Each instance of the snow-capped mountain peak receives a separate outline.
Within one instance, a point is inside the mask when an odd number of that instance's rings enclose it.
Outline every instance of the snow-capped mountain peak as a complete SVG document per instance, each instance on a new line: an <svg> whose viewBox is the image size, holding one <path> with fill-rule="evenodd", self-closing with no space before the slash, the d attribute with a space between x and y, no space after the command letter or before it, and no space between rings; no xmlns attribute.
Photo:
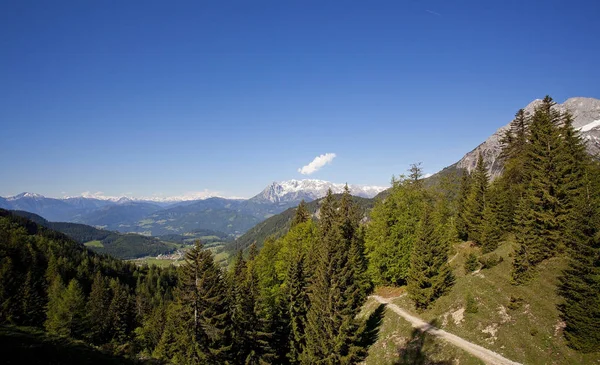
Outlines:
<svg viewBox="0 0 600 365"><path fill-rule="evenodd" d="M11 201L17 200L25 198L40 199L45 198L44 196L40 194L27 192L23 192L23 193L10 197L6 198L6 200Z"/></svg>
<svg viewBox="0 0 600 365"><path fill-rule="evenodd" d="M262 192L251 199L257 201L269 201L273 203L288 202L298 201L303 199L309 201L320 198L326 195L330 188L334 194L342 193L346 184L333 183L327 181L312 179L297 180L293 179L288 181L274 182L265 188ZM387 188L384 187L372 186L352 185L348 184L352 195L369 198L371 198Z"/></svg>

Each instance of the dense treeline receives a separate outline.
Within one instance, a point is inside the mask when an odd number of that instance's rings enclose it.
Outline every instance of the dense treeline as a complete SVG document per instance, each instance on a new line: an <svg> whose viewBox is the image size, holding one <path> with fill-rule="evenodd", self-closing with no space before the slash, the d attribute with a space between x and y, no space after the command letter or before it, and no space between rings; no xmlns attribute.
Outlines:
<svg viewBox="0 0 600 365"><path fill-rule="evenodd" d="M176 285L177 277L174 269L160 269L153 267L139 267L111 257L96 254L62 234L45 228L25 218L16 216L7 211L0 210L0 322L4 323L45 328L49 333L83 340L121 354L133 354L136 337L135 328L145 322L150 309L171 298L172 287Z"/></svg>

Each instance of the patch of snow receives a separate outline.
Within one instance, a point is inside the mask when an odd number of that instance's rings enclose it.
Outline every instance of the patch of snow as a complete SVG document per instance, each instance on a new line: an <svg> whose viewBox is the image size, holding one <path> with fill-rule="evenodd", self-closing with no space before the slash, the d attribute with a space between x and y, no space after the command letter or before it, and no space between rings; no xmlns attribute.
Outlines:
<svg viewBox="0 0 600 365"><path fill-rule="evenodd" d="M578 128L577 129L582 132L586 132L591 130L595 128L600 126L600 120L595 120L583 126Z"/></svg>

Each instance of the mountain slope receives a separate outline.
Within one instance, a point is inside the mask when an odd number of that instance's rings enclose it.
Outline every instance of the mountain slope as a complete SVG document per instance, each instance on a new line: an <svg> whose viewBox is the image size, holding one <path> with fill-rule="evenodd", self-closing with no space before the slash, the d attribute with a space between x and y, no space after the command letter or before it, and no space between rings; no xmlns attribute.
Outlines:
<svg viewBox="0 0 600 365"><path fill-rule="evenodd" d="M600 100L592 98L576 97L569 99L562 104L556 104L555 108L561 111L570 111L574 118L573 125L580 130L582 136L587 143L587 149L590 154L595 156L600 153ZM510 123L499 129L487 139L473 150L469 152L455 164L450 166L471 171L475 168L478 154L481 153L488 166L488 170L492 178L497 177L500 173L502 169L502 165L498 160L502 147L500 141L505 132L509 129ZM525 112L531 115L536 107L542 102L538 99L532 102L524 108Z"/></svg>
<svg viewBox="0 0 600 365"><path fill-rule="evenodd" d="M100 229L90 226L82 224L66 222L50 222L43 218L33 213L22 211L9 211L14 215L26 218L34 222L39 225L64 234L80 244L83 244L94 251L111 255L117 258L124 259L129 259L168 253L173 251L176 246L171 243L162 241L156 238L143 236L135 234L122 234L115 232Z"/></svg>
<svg viewBox="0 0 600 365"><path fill-rule="evenodd" d="M556 257L548 260L542 264L532 281L524 285L516 286L511 284L510 275L514 243L510 240L502 243L496 251L482 256L479 249L463 242L455 245L456 254L450 261L456 281L449 293L436 300L432 306L425 311L417 312L412 301L406 296L395 297L391 302L413 315L431 323L440 328L500 354L512 360L525 364L597 364L600 359L600 353L585 354L569 348L566 343L562 332L564 327L557 305L562 301L556 290L559 276L567 263L565 257ZM386 363L383 359L394 358L398 353L397 349L389 345L399 337L410 337L410 331L405 331L399 326L398 331L380 336L377 341L370 349L366 364ZM464 264L470 252L480 257L500 257L504 260L490 268L481 268L471 273L465 273ZM449 360L453 357L448 350L440 347L435 355ZM467 297L473 298L475 307L467 311ZM366 307L374 305L370 301ZM441 343L438 339L433 342Z"/></svg>
<svg viewBox="0 0 600 365"><path fill-rule="evenodd" d="M243 235L227 245L226 250L233 252L241 249L245 249L255 242L261 248L266 239L271 236L277 238L285 234L289 229L292 220L295 215L296 207L293 207L269 218L251 228ZM361 198L354 196L353 200L360 210L360 214L366 217L369 210L374 206L376 199ZM308 211L312 214L315 219L318 219L318 211L323 198L306 203ZM336 193L335 197L339 199L341 195Z"/></svg>

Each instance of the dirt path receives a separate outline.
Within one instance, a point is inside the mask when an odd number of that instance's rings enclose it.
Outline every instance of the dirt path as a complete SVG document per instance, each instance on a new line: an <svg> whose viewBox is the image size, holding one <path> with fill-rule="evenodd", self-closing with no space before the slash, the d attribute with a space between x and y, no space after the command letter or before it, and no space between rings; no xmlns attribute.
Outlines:
<svg viewBox="0 0 600 365"><path fill-rule="evenodd" d="M521 365L521 364L510 360L497 353L463 339L455 335L439 329L416 317L410 314L396 305L391 303L391 300L396 298L383 298L374 294L372 297L379 302L387 305L392 310L409 322L415 328L441 338L454 345L464 350L488 364L499 365Z"/></svg>

